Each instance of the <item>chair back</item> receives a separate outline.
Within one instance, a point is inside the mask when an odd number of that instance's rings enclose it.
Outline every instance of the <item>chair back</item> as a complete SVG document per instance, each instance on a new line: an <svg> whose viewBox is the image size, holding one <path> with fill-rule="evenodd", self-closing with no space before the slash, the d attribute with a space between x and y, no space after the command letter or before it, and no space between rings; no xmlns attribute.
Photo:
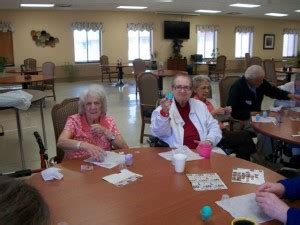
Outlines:
<svg viewBox="0 0 300 225"><path fill-rule="evenodd" d="M71 98L63 100L60 104L58 104L54 105L51 111L52 118L55 137L56 143L58 139L65 126L68 116L79 113L78 112L78 104L79 98L77 97L75 98ZM63 159L64 155L64 151L58 148L57 147L57 153L56 160L59 164Z"/></svg>
<svg viewBox="0 0 300 225"><path fill-rule="evenodd" d="M250 65L250 53L245 53L245 66L247 69Z"/></svg>
<svg viewBox="0 0 300 225"><path fill-rule="evenodd" d="M109 61L108 56L104 55L103 54L100 58L101 69L102 73L106 73L109 72L110 69L109 68L107 65L109 64Z"/></svg>
<svg viewBox="0 0 300 225"><path fill-rule="evenodd" d="M55 69L55 64L52 62L46 62L42 64L42 74L45 75L54 77ZM47 80L43 82L46 84L52 84L54 83L54 79L52 80Z"/></svg>
<svg viewBox="0 0 300 225"><path fill-rule="evenodd" d="M275 62L273 60L267 59L263 61L264 68L265 74L265 79L271 84L275 86L277 85L277 80L275 66Z"/></svg>
<svg viewBox="0 0 300 225"><path fill-rule="evenodd" d="M221 55L217 57L216 64L216 72L221 73L225 74L223 73L225 73L226 63L226 57L225 55Z"/></svg>
<svg viewBox="0 0 300 225"><path fill-rule="evenodd" d="M37 63L36 59L30 58L28 58L24 60L24 64L26 72L27 71L36 71L37 67Z"/></svg>
<svg viewBox="0 0 300 225"><path fill-rule="evenodd" d="M156 107L156 103L159 98L159 94L158 81L157 76L149 72L142 72L138 77L138 84L140 100L140 104L146 107L146 109L148 105L150 108L154 108Z"/></svg>
<svg viewBox="0 0 300 225"><path fill-rule="evenodd" d="M139 58L137 60L136 58L133 62L134 75L137 76L141 73L144 72L145 72L146 68L146 66L145 61Z"/></svg>
<svg viewBox="0 0 300 225"><path fill-rule="evenodd" d="M241 77L239 76L229 76L222 78L219 83L220 102L220 106L223 107L225 107L229 96L229 91L233 83Z"/></svg>
<svg viewBox="0 0 300 225"><path fill-rule="evenodd" d="M259 57L251 57L249 62L249 66L253 65L257 65L262 66L262 59Z"/></svg>

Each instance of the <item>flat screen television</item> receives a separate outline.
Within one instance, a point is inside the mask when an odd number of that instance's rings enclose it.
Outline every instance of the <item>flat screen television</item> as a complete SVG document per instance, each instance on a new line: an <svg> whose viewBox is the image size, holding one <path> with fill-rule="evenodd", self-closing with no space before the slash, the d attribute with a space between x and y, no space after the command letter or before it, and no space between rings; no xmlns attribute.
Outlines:
<svg viewBox="0 0 300 225"><path fill-rule="evenodd" d="M164 21L164 38L167 39L189 39L190 35L190 22L174 21Z"/></svg>

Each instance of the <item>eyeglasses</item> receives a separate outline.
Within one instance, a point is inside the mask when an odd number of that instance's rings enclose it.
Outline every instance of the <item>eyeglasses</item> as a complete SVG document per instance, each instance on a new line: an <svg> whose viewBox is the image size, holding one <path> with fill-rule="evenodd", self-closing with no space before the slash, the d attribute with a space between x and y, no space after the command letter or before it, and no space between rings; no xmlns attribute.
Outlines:
<svg viewBox="0 0 300 225"><path fill-rule="evenodd" d="M178 85L173 87L175 88L173 89L180 91L190 91L191 90L191 86L184 86Z"/></svg>

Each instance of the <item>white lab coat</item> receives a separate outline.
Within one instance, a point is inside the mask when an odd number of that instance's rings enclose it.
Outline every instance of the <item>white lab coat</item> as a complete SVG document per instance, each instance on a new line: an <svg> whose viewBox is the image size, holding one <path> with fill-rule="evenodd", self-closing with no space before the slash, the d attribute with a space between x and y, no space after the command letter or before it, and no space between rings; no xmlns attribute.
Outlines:
<svg viewBox="0 0 300 225"><path fill-rule="evenodd" d="M158 107L153 111L151 119L151 126L150 126L152 134L167 143L173 148L177 148L183 145L184 131L183 127L185 123L180 114L177 108L175 101L173 99L170 109L169 113L169 117L164 117L160 114L161 106ZM219 126L218 122L212 116L208 110L205 104L198 100L190 98L192 99L189 99L190 109L189 117L192 122L196 128L199 134L201 141L209 140L214 146L218 144L222 137L222 133Z"/></svg>

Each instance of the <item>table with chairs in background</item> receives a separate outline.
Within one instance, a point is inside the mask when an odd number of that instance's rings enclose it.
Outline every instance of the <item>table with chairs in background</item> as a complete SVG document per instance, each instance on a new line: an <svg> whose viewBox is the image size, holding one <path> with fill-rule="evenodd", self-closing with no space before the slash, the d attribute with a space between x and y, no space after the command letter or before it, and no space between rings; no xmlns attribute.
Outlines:
<svg viewBox="0 0 300 225"><path fill-rule="evenodd" d="M186 162L185 171L181 174L175 172L174 167L171 163L158 155L158 153L171 150L167 148L132 148L120 150L125 153L131 153L133 157L133 164L126 169L143 176L143 177L122 187L117 187L100 178L120 171L118 167L107 169L94 166L93 171L81 172L80 167L85 163L81 160L70 160L64 161L57 166L62 169L63 179L45 182L39 173L30 177L27 182L38 189L50 207L52 224L66 223L71 225L82 224L122 224L126 225L139 224L200 224L204 223L199 212L203 206L208 205L212 208L213 215L206 223L211 224L231 224L233 217L214 202L221 200L223 195L231 197L252 193L257 190L257 186L252 184L232 183L232 168L245 168L263 170L266 181L276 182L284 177L275 172L262 166L234 157L213 153L210 159L197 160ZM190 173L217 173L228 189L196 192L185 174ZM272 220L262 224L269 225L280 224L276 221ZM299 201L295 201L292 205L299 205Z"/></svg>

